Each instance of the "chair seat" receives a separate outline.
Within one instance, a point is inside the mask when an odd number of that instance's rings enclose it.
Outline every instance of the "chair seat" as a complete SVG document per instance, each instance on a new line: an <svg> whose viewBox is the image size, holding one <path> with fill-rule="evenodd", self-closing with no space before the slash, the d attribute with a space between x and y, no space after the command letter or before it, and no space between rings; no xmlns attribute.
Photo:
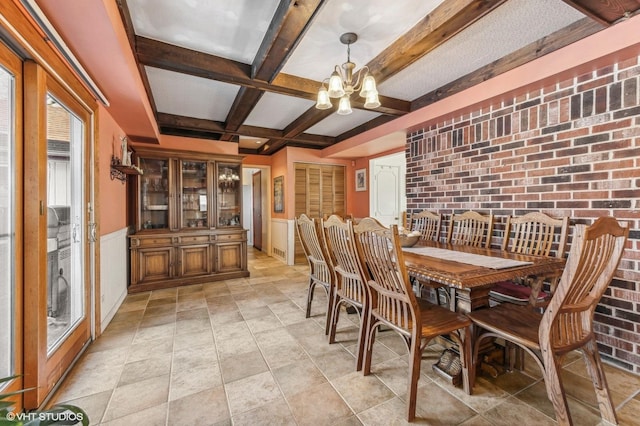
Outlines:
<svg viewBox="0 0 640 426"><path fill-rule="evenodd" d="M529 302L531 291L531 287L519 284L512 281L504 281L494 285L489 293L489 296L496 300L506 302L519 303L524 304ZM537 299L539 302L546 299L550 296L548 292L540 291Z"/></svg>
<svg viewBox="0 0 640 426"><path fill-rule="evenodd" d="M519 343L531 348L539 349L539 341L538 332L540 323L543 315L529 306L525 306L509 304L502 304L495 307L474 311L466 314L475 324L488 331L496 333L515 343Z"/></svg>
<svg viewBox="0 0 640 426"><path fill-rule="evenodd" d="M465 315L454 312L444 307L430 303L426 300L418 299L417 301L419 306L422 322L422 336L435 336L453 331L462 328L472 325L470 319Z"/></svg>

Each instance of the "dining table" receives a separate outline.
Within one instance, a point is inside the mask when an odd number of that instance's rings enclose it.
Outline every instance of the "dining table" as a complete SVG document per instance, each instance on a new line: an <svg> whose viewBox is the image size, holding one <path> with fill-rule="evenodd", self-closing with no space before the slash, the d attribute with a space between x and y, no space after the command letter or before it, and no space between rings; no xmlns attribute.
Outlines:
<svg viewBox="0 0 640 426"><path fill-rule="evenodd" d="M559 276L564 268L565 260L561 258L514 253L500 249L457 245L433 241L424 241L415 246L403 248L403 256L408 273L411 277L423 282L434 282L443 284L455 290L455 310L464 313L489 306L489 292L496 283L512 280L522 277L532 278L530 303L535 304L545 278L552 276Z"/></svg>
<svg viewBox="0 0 640 426"><path fill-rule="evenodd" d="M435 282L449 287L451 303L450 309L465 313L484 308L490 308L489 293L495 284L527 276L531 291L529 303L535 306L545 278L561 276L566 260L561 258L520 254L498 249L460 245L431 241L421 241L417 246L402 248L405 266L410 277L424 283ZM516 351L508 357L503 347L496 348L492 343L480 349L478 364L480 369L495 377L505 370L515 368L524 369L524 359L522 351ZM443 366L442 360L446 358L446 349L439 362L433 366L435 371L455 384L459 377ZM472 336L477 332L472 329ZM501 361L494 362L495 358Z"/></svg>

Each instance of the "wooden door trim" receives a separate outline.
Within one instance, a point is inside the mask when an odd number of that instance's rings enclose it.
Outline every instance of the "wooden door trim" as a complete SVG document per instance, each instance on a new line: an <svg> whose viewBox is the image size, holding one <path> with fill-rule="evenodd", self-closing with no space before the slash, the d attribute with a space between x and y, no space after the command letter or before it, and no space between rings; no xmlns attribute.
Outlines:
<svg viewBox="0 0 640 426"><path fill-rule="evenodd" d="M84 128L83 142L84 152L83 165L91 164L89 160L93 135L93 111L87 110L81 102L37 63L27 60L24 64L24 79L25 185L25 222L25 264L32 267L25 268L24 365L24 386L34 389L24 394L25 408L38 408L45 400L77 355L74 351L79 351L91 337L91 318L94 313L91 302L89 242L85 242L83 255L84 259L83 281L84 287L84 316L70 331L69 337L57 347L51 355L47 355L47 317L42 314L47 308L47 275L46 237L47 179L42 175L47 169L47 128L46 95L50 92L83 122ZM84 169L84 202L90 200L90 174L92 170L90 165ZM84 216L82 227L87 225L86 205L82 205ZM46 374L53 364L55 368L53 374Z"/></svg>

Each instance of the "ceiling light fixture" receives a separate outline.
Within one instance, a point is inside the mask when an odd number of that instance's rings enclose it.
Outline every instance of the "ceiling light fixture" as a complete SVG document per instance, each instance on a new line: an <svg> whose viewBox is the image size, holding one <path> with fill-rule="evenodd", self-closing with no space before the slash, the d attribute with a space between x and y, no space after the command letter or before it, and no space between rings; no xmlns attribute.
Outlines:
<svg viewBox="0 0 640 426"><path fill-rule="evenodd" d="M321 109L327 109L332 107L331 98L340 98L337 113L341 115L347 115L352 112L350 98L352 93L359 91L359 96L365 98L364 108L373 109L380 106L376 84L374 77L369 74L369 69L366 65L354 75L355 63L351 62L350 57L350 45L356 42L358 37L355 33L345 33L340 36L340 41L347 46L347 62L343 63L341 67L336 65L333 72L329 78L324 80L321 87L318 92L316 108ZM326 81L327 87L324 86Z"/></svg>

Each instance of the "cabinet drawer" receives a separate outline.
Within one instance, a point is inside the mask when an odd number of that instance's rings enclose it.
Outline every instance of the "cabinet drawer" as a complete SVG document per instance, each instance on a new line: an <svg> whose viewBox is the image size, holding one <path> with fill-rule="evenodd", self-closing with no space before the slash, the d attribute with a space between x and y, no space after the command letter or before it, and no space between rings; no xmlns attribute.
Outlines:
<svg viewBox="0 0 640 426"><path fill-rule="evenodd" d="M154 246L171 245L172 241L171 237L156 237L152 238L131 238L131 245L141 247Z"/></svg>
<svg viewBox="0 0 640 426"><path fill-rule="evenodd" d="M238 233L240 234L225 234L217 235L216 239L221 242L226 241L241 241L245 238L243 233Z"/></svg>
<svg viewBox="0 0 640 426"><path fill-rule="evenodd" d="M182 243L205 243L209 242L209 235L197 235L193 236L184 236L180 237L179 242Z"/></svg>

